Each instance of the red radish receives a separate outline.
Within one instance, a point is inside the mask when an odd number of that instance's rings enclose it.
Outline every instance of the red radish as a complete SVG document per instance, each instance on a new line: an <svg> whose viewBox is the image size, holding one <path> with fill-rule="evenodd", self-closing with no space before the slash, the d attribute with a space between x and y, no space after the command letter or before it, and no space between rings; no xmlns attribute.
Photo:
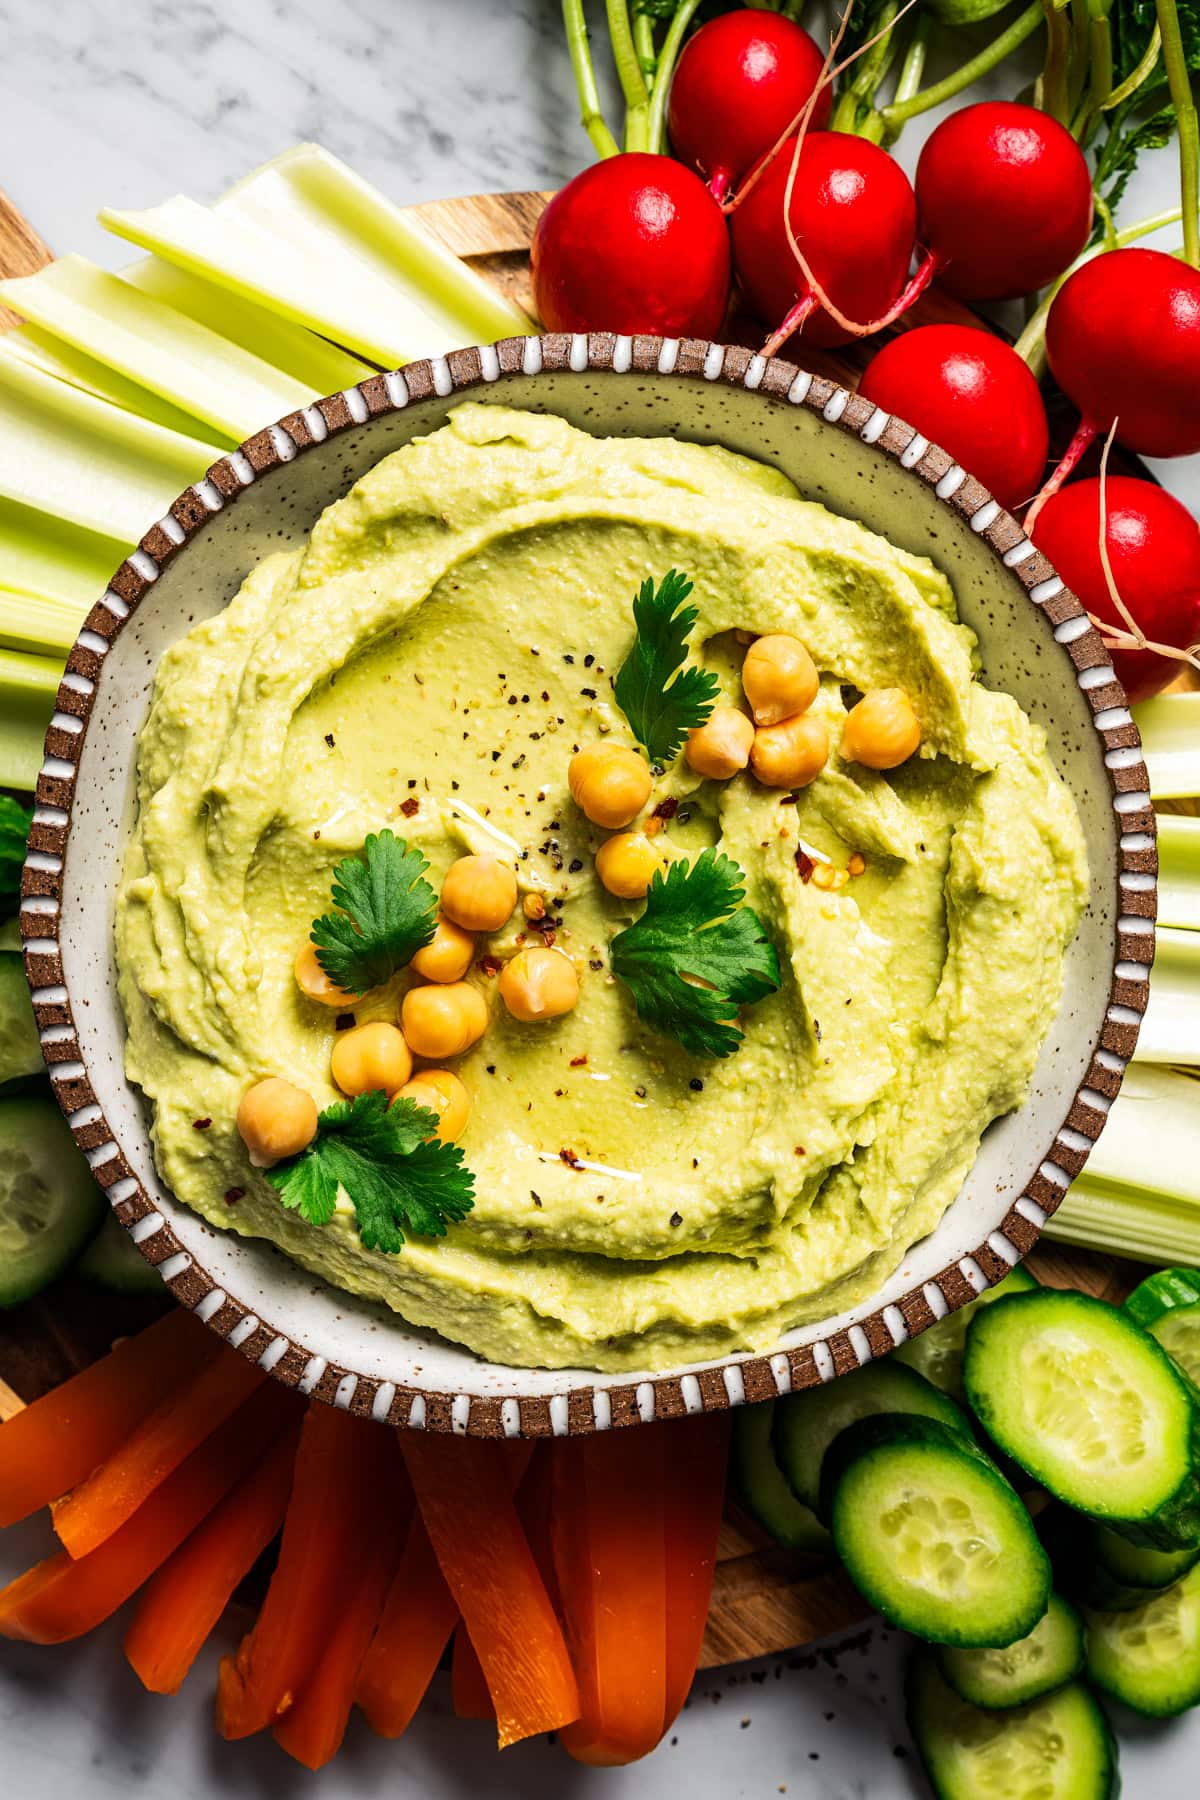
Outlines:
<svg viewBox="0 0 1200 1800"><path fill-rule="evenodd" d="M733 183L790 129L822 77L825 61L813 40L798 24L778 14L746 8L714 18L698 30L684 48L671 84L668 117L669 136L676 155L706 178L714 198L721 199ZM824 87L810 121L815 129L826 125L832 109L831 87Z"/></svg>
<svg viewBox="0 0 1200 1800"><path fill-rule="evenodd" d="M1011 511L1024 504L1038 487L1044 473L1048 449L1048 423L1039 387L1025 362L1006 343L985 330L955 325L930 325L905 332L874 355L858 390L876 405L908 421L945 450Z"/></svg>
<svg viewBox="0 0 1200 1800"><path fill-rule="evenodd" d="M1200 527L1181 503L1152 482L1121 476L1106 476L1107 546L1115 587L1145 638L1183 650L1200 640ZM1100 480L1092 478L1066 486L1047 501L1036 522L1033 539L1096 621L1121 633L1128 629L1108 589L1100 554ZM1111 652L1114 669L1133 702L1163 689L1180 671L1180 663L1147 649L1115 647Z"/></svg>
<svg viewBox="0 0 1200 1800"><path fill-rule="evenodd" d="M708 337L718 335L726 310L730 281L728 229L719 206L697 175L670 157L633 151L613 156L580 172L549 202L536 227L530 254L535 304L543 326L552 331L612 330L616 332Z"/></svg>
<svg viewBox="0 0 1200 1800"><path fill-rule="evenodd" d="M1092 227L1092 180L1084 154L1070 133L1052 117L1030 106L1009 102L980 102L953 113L934 130L920 154L915 180L921 240L935 255L940 286L967 300L998 300L1029 295L1058 277L1084 249Z"/></svg>
<svg viewBox="0 0 1200 1800"><path fill-rule="evenodd" d="M807 340L818 346L836 345L873 330L897 316L926 284L932 269L929 263L906 285L916 234L916 203L908 177L888 153L862 137L831 131L808 132L801 144L788 216L793 234L820 287L843 316L841 321L826 311L791 246L785 221L785 198L797 140L789 138L731 216L735 265L743 288L761 317L781 321L764 348L772 353L803 324Z"/></svg>

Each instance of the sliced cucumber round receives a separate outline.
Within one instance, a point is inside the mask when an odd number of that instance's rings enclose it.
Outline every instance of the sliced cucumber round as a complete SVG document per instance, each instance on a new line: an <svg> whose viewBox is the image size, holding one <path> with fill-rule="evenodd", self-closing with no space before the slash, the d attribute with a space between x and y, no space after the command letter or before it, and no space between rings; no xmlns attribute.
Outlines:
<svg viewBox="0 0 1200 1800"><path fill-rule="evenodd" d="M969 1438L972 1434L966 1414L950 1399L915 1371L889 1358L866 1365L828 1383L788 1395L776 1403L773 1438L777 1462L797 1499L823 1517L821 1494L822 1464L826 1451L837 1435L854 1421L880 1413L910 1413L935 1418Z"/></svg>
<svg viewBox="0 0 1200 1800"><path fill-rule="evenodd" d="M21 955L0 951L0 1084L44 1071L45 1066Z"/></svg>
<svg viewBox="0 0 1200 1800"><path fill-rule="evenodd" d="M1125 1301L1124 1310L1151 1333L1195 1385L1200 1389L1200 1269L1174 1268L1157 1271L1143 1281Z"/></svg>
<svg viewBox="0 0 1200 1800"><path fill-rule="evenodd" d="M813 1511L797 1500L779 1468L772 1443L773 1417L777 1402L769 1401L736 1409L733 1415L731 1459L739 1496L756 1520L780 1545L790 1549L833 1555L832 1539Z"/></svg>
<svg viewBox="0 0 1200 1800"><path fill-rule="evenodd" d="M1198 1566L1172 1587L1157 1592L1138 1609L1115 1612L1085 1611L1087 1643L1087 1671L1091 1680L1140 1714L1157 1717L1174 1716L1200 1703L1200 1570Z"/></svg>
<svg viewBox="0 0 1200 1800"><path fill-rule="evenodd" d="M1034 1794L1041 1800L1114 1800L1119 1791L1116 1747L1099 1704L1084 1685L1075 1681L1030 1704L1004 1711L982 1710L959 1698L943 1679L930 1652L921 1652L913 1659L907 1685L908 1724L938 1800L1025 1800Z"/></svg>
<svg viewBox="0 0 1200 1800"><path fill-rule="evenodd" d="M1200 1480L1193 1465L1193 1448L1200 1425L1200 1399L1160 1346L1124 1312L1083 1294L1045 1289L1002 1300L978 1313L967 1333L963 1375L970 1404L994 1442L1046 1489L1073 1508L1106 1521L1132 1541L1166 1549L1187 1547L1200 1537Z"/></svg>
<svg viewBox="0 0 1200 1800"><path fill-rule="evenodd" d="M942 1391L958 1401L965 1401L962 1373L963 1351L967 1329L977 1310L1011 1294L1036 1290L1040 1283L1022 1266L1018 1265L994 1287L984 1290L978 1297L899 1346L892 1355L918 1372Z"/></svg>
<svg viewBox="0 0 1200 1800"><path fill-rule="evenodd" d="M10 1307L33 1296L55 1279L71 1264L99 1225L104 1213L105 1200L56 1105L46 1099L0 1099L0 1307Z"/></svg>
<svg viewBox="0 0 1200 1800"><path fill-rule="evenodd" d="M85 1247L75 1267L75 1272L90 1285L121 1294L154 1294L162 1296L164 1291L162 1279L155 1266L147 1262L137 1249L128 1233L110 1211L95 1235Z"/></svg>
<svg viewBox="0 0 1200 1800"><path fill-rule="evenodd" d="M1060 1595L1052 1593L1046 1613L1027 1636L1002 1649L967 1649L941 1646L936 1655L942 1675L961 1698L987 1710L1028 1704L1073 1679L1083 1670L1085 1653L1083 1624L1077 1612Z"/></svg>
<svg viewBox="0 0 1200 1800"><path fill-rule="evenodd" d="M1188 1548L1169 1551L1133 1544L1105 1525L1093 1524L1091 1535L1091 1550L1098 1564L1116 1580L1136 1589L1156 1590L1172 1586L1200 1562L1200 1542Z"/></svg>
<svg viewBox="0 0 1200 1800"><path fill-rule="evenodd" d="M1005 1647L1028 1635L1046 1611L1051 1589L1050 1564L1021 1500L988 1459L959 1433L936 1420L915 1415L883 1414L851 1424L830 1446L823 1477L834 1544L857 1588L890 1621L931 1642L972 1647Z"/></svg>

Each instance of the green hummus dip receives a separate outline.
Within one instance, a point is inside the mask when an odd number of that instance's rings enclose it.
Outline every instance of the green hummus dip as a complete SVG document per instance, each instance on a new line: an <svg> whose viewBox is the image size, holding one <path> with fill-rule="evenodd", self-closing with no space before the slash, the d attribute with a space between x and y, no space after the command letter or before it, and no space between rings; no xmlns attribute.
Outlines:
<svg viewBox="0 0 1200 1800"><path fill-rule="evenodd" d="M948 581L929 563L799 497L783 475L723 450L664 439L597 439L556 418L467 403L441 429L386 458L319 519L306 548L264 559L225 611L195 628L163 657L140 747L137 817L117 903L116 929L129 1073L153 1103L156 1156L165 1183L216 1227L271 1240L307 1268L487 1357L517 1365L647 1369L771 1344L791 1325L837 1311L873 1292L955 1198L990 1120L1020 1104L1061 991L1064 952L1087 894L1080 821L1036 729L1010 696L985 690ZM364 1250L347 1201L321 1230L288 1211L246 1155L234 1118L247 1085L280 1074L328 1105L335 1015L300 995L291 965L329 899L332 866L386 826L422 850L436 885L457 855L495 849L514 860L522 892L541 895L581 976L578 1008L553 1024L521 1025L497 1000L494 962L471 972L491 1006L487 1034L456 1066L474 1101L461 1146L476 1179L475 1209L442 1240L412 1239L398 1256ZM779 947L782 989L744 1012L741 1050L708 1064L642 1024L607 963L610 939L642 910L599 886L592 858L604 836L570 802L566 771L572 749L606 731L630 741L610 681L632 639L631 600L643 578L675 567L694 581L692 649L739 703L740 630L794 633L816 659L832 751L825 771L793 800L751 779L704 782L681 760L657 781L647 809L678 801L663 842L689 857L716 843L748 873L747 898ZM885 776L838 759L837 742L854 689L903 687L924 729L920 755ZM363 1001L357 1017L395 1020L409 971ZM499 961L532 936L520 910L479 952ZM856 852L866 868L834 892L813 877L825 859L842 871Z"/></svg>

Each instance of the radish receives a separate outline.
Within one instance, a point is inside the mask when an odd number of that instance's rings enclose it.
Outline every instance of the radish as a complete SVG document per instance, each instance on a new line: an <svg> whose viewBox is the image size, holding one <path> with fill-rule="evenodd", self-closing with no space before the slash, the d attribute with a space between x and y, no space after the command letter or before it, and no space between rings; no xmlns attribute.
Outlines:
<svg viewBox="0 0 1200 1800"><path fill-rule="evenodd" d="M714 197L721 200L736 180L790 129L824 74L824 57L810 36L796 22L777 14L747 8L716 17L699 29L683 49L671 86L668 116L669 138L677 156L704 176ZM810 121L815 128L827 124L832 106L831 88L823 88Z"/></svg>
<svg viewBox="0 0 1200 1800"><path fill-rule="evenodd" d="M1048 451L1048 423L1039 387L1027 365L1006 343L985 330L955 325L929 325L905 332L874 355L858 390L876 405L908 421L954 457L1011 511L1024 504L1042 480Z"/></svg>
<svg viewBox="0 0 1200 1800"><path fill-rule="evenodd" d="M549 203L536 226L531 249L531 271L536 309L545 327L553 331L606 330L704 338L717 336L725 314L730 283L730 256L727 225L718 203L696 174L666 155L629 151L606 159L578 173Z"/></svg>
<svg viewBox="0 0 1200 1800"><path fill-rule="evenodd" d="M1070 133L1052 117L1030 106L1009 102L981 102L956 111L933 130L920 155L915 180L921 241L934 253L940 286L966 300L999 300L1029 295L1061 275L1087 245L1092 219L1092 182L1085 156Z"/></svg>
<svg viewBox="0 0 1200 1800"><path fill-rule="evenodd" d="M869 333L896 318L926 285L933 271L929 258L906 286L916 235L916 203L909 179L889 154L864 138L831 130L806 133L796 156L796 138L785 143L731 214L735 266L747 298L763 318L781 321L763 348L770 354L804 324L808 340L819 346L835 345ZM801 266L796 247L809 267Z"/></svg>
<svg viewBox="0 0 1200 1800"><path fill-rule="evenodd" d="M1106 476L1106 544L1114 585L1129 616L1125 619L1110 590L1100 556L1101 480L1093 478L1070 484L1045 502L1032 535L1036 543L1096 621L1110 646L1113 666L1131 701L1143 699L1165 687L1179 672L1180 660L1120 640L1140 636L1153 643L1183 651L1200 640L1200 527L1183 505L1156 484L1130 477Z"/></svg>

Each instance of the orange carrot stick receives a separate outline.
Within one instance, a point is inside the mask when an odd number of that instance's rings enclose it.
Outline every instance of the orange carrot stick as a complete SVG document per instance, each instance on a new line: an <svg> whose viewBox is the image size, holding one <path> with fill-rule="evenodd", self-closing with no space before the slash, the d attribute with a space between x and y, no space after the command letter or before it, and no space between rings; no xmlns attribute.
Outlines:
<svg viewBox="0 0 1200 1800"><path fill-rule="evenodd" d="M359 1421L358 1467L346 1474L358 1484L359 1512L350 1535L331 1548L340 1565L339 1607L328 1637L318 1646L310 1676L291 1707L273 1727L275 1740L290 1756L314 1771L334 1758L344 1738L360 1667L376 1628L398 1557L401 1535L398 1529L412 1500L393 1434L370 1422Z"/></svg>
<svg viewBox="0 0 1200 1800"><path fill-rule="evenodd" d="M373 1730L382 1737L397 1738L404 1732L424 1696L458 1616L458 1607L446 1584L419 1511L414 1512L403 1551L384 1604L379 1623L360 1670L355 1698Z"/></svg>
<svg viewBox="0 0 1200 1800"><path fill-rule="evenodd" d="M730 1413L720 1412L664 1426L665 1500L666 1657L664 1731L673 1723L688 1695L696 1671L711 1599L718 1533L724 1506L730 1430Z"/></svg>
<svg viewBox="0 0 1200 1800"><path fill-rule="evenodd" d="M76 1560L63 1550L15 1580L0 1595L0 1635L41 1643L57 1643L80 1636L105 1620L133 1594L255 1464L294 1414L285 1396L273 1387L255 1394L152 1493L134 1516L90 1555Z"/></svg>
<svg viewBox="0 0 1200 1800"><path fill-rule="evenodd" d="M661 1427L635 1427L573 1440L556 1447L552 1525L561 1606L579 1686L580 1717L560 1733L560 1741L576 1760L599 1765L622 1765L650 1752L662 1734L665 1703L666 1617L663 1432Z"/></svg>
<svg viewBox="0 0 1200 1800"><path fill-rule="evenodd" d="M495 1720L495 1709L483 1670L465 1626L460 1622L454 1634L451 1681L454 1710L457 1717L486 1720Z"/></svg>
<svg viewBox="0 0 1200 1800"><path fill-rule="evenodd" d="M164 1694L177 1692L237 1586L282 1526L290 1489L299 1429L298 1420L294 1428L281 1435L244 1482L233 1488L190 1537L184 1541L144 1589L124 1640L125 1655L147 1690Z"/></svg>
<svg viewBox="0 0 1200 1800"><path fill-rule="evenodd" d="M111 1456L52 1507L54 1529L68 1552L77 1559L94 1550L131 1518L156 1488L267 1379L263 1371L225 1347L215 1361L201 1368L185 1386L168 1394Z"/></svg>
<svg viewBox="0 0 1200 1800"><path fill-rule="evenodd" d="M500 1747L560 1726L577 1717L580 1699L563 1635L519 1519L511 1491L513 1458L504 1442L404 1432L400 1443L427 1531L479 1657L495 1707Z"/></svg>
<svg viewBox="0 0 1200 1800"><path fill-rule="evenodd" d="M177 1308L136 1336L122 1341L108 1354L33 1403L0 1426L0 1526L8 1526L63 1495L117 1448L161 1400L219 1355L221 1342L185 1309Z"/></svg>

